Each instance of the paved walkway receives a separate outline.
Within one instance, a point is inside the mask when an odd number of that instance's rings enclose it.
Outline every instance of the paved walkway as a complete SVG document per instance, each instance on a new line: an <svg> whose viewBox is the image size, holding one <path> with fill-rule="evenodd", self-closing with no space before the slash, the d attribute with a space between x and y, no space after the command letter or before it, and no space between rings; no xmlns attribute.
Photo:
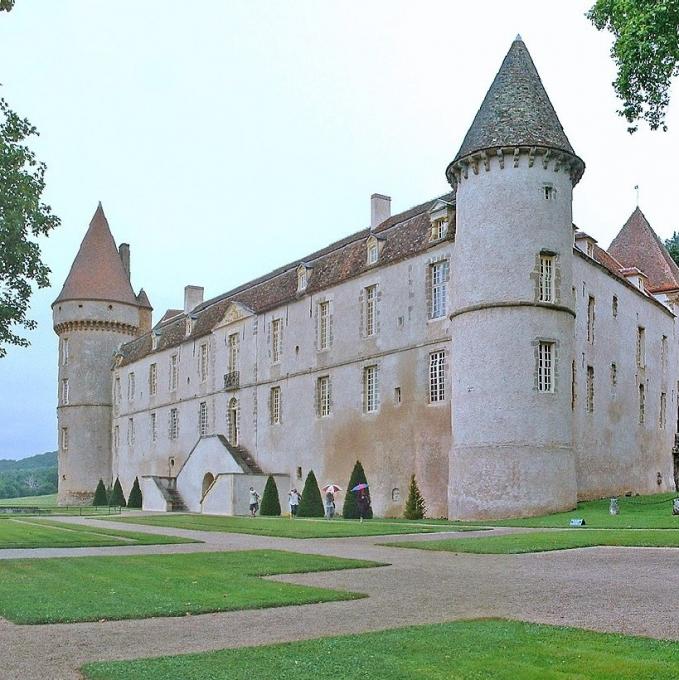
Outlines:
<svg viewBox="0 0 679 680"><path fill-rule="evenodd" d="M464 618L495 616L679 640L676 549L596 548L521 555L477 555L408 550L378 546L379 541L428 540L442 537L429 535L300 540L139 526L136 530L198 538L206 543L159 546L128 546L112 548L58 549L0 551L0 558L186 552L272 548L385 562L391 566L379 568L278 576L275 580L362 592L370 596L364 600L183 617L93 623L17 626L0 618L0 679L53 680L80 678L77 668L88 661L135 658L301 639ZM96 526L121 527L113 522L96 521ZM92 520L72 518L73 523L92 524Z"/></svg>

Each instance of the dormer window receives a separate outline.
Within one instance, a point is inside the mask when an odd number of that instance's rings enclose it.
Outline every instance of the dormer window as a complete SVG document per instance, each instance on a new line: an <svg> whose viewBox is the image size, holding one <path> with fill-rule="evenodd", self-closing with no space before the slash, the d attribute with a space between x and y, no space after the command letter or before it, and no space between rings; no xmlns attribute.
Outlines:
<svg viewBox="0 0 679 680"><path fill-rule="evenodd" d="M303 292L307 288L309 275L310 275L310 268L304 264L300 264L297 269L297 293Z"/></svg>
<svg viewBox="0 0 679 680"><path fill-rule="evenodd" d="M193 327L193 323L191 317L187 317L185 321L185 334L187 337L192 333Z"/></svg>
<svg viewBox="0 0 679 680"><path fill-rule="evenodd" d="M156 331L153 331L151 335L152 346L152 350L156 350L158 347L158 345L160 337L160 333Z"/></svg>
<svg viewBox="0 0 679 680"><path fill-rule="evenodd" d="M377 263L379 259L382 246L383 239L378 239L376 236L372 235L367 238L367 265L369 266L373 265Z"/></svg>
<svg viewBox="0 0 679 680"><path fill-rule="evenodd" d="M586 250L586 254L591 258L595 257L594 256L594 245L592 241L588 240L587 239Z"/></svg>
<svg viewBox="0 0 679 680"><path fill-rule="evenodd" d="M432 227L432 240L439 240L443 239L447 236L448 230L448 218L444 217L438 219L433 222Z"/></svg>
<svg viewBox="0 0 679 680"><path fill-rule="evenodd" d="M429 215L431 227L430 236L430 242L437 242L445 239L448 237L454 215L454 205L439 198L429 210Z"/></svg>

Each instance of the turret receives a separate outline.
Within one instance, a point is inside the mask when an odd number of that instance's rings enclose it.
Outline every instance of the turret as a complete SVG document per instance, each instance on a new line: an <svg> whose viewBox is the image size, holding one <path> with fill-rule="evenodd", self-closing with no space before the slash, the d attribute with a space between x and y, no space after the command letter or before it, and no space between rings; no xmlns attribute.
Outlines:
<svg viewBox="0 0 679 680"><path fill-rule="evenodd" d="M111 483L112 358L118 347L138 335L142 326L150 326L150 305L145 293L136 296L130 284L129 271L129 246L118 251L102 208L99 203L61 292L52 306L54 329L59 337L58 406L57 410L59 445L59 485L58 500L60 504L84 503L91 499L99 479Z"/></svg>
<svg viewBox="0 0 679 680"><path fill-rule="evenodd" d="M452 446L449 470L449 518L496 518L565 510L576 504L576 483L572 432L571 383L574 337L572 190L585 169L565 134L522 39L515 39L446 175L456 193L456 234L450 280L452 349Z"/></svg>

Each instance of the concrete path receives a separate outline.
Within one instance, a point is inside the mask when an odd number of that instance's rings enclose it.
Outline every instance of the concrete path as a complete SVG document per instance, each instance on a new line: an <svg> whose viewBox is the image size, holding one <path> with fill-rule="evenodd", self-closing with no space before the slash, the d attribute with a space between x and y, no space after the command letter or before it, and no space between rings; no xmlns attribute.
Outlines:
<svg viewBox="0 0 679 680"><path fill-rule="evenodd" d="M522 555L478 555L409 550L378 546L378 542L442 538L442 534L336 539L289 539L137 526L135 530L186 536L206 541L202 544L101 548L0 551L0 558L184 552L270 548L387 562L390 566L379 568L278 576L280 581L356 591L370 595L364 600L183 617L95 623L19 626L0 619L0 678L31 680L80 678L77 668L88 661L137 658L293 640L456 619L493 616L679 640L677 563L679 551L670 549L594 548ZM115 523L76 518L68 521L120 529ZM471 531L463 537L480 535Z"/></svg>

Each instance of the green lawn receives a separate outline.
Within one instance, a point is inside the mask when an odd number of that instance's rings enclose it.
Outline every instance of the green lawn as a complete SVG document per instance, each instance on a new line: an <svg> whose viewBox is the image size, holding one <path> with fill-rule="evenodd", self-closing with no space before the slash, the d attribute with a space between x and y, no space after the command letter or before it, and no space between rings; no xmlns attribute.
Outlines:
<svg viewBox="0 0 679 680"><path fill-rule="evenodd" d="M403 542L387 544L393 547L410 548L425 550L488 554L512 554L549 551L597 546L662 547L679 547L679 532L664 530L590 530L582 528L556 531L532 532L472 538Z"/></svg>
<svg viewBox="0 0 679 680"><path fill-rule="evenodd" d="M360 635L324 638L307 641L136 661L99 662L85 666L84 673L89 680L159 680L167 678L181 678L185 680L249 680L256 678L335 680L353 680L357 678L413 680L675 680L679 677L679 644L645 638L510 621L478 620L404 628Z"/></svg>
<svg viewBox="0 0 679 680"><path fill-rule="evenodd" d="M0 499L0 506L57 506L57 494L50 494L48 495Z"/></svg>
<svg viewBox="0 0 679 680"><path fill-rule="evenodd" d="M29 517L24 518L14 517L0 522L0 549L21 548L83 547L106 546L141 545L183 543L196 541L177 537L114 530L41 520Z"/></svg>
<svg viewBox="0 0 679 680"><path fill-rule="evenodd" d="M447 525L427 525L423 523L390 522L389 520L372 520L361 523L355 520L336 519L331 521L282 518L257 518L190 514L178 514L172 513L149 516L132 516L114 520L121 522L196 530L254 534L290 538L320 538L365 536L471 530L464 527Z"/></svg>
<svg viewBox="0 0 679 680"><path fill-rule="evenodd" d="M20 624L73 622L173 616L312 603L361 598L361 594L269 581L258 577L270 575L382 566L372 562L268 550L238 552L16 560L0 560L0 616Z"/></svg>

